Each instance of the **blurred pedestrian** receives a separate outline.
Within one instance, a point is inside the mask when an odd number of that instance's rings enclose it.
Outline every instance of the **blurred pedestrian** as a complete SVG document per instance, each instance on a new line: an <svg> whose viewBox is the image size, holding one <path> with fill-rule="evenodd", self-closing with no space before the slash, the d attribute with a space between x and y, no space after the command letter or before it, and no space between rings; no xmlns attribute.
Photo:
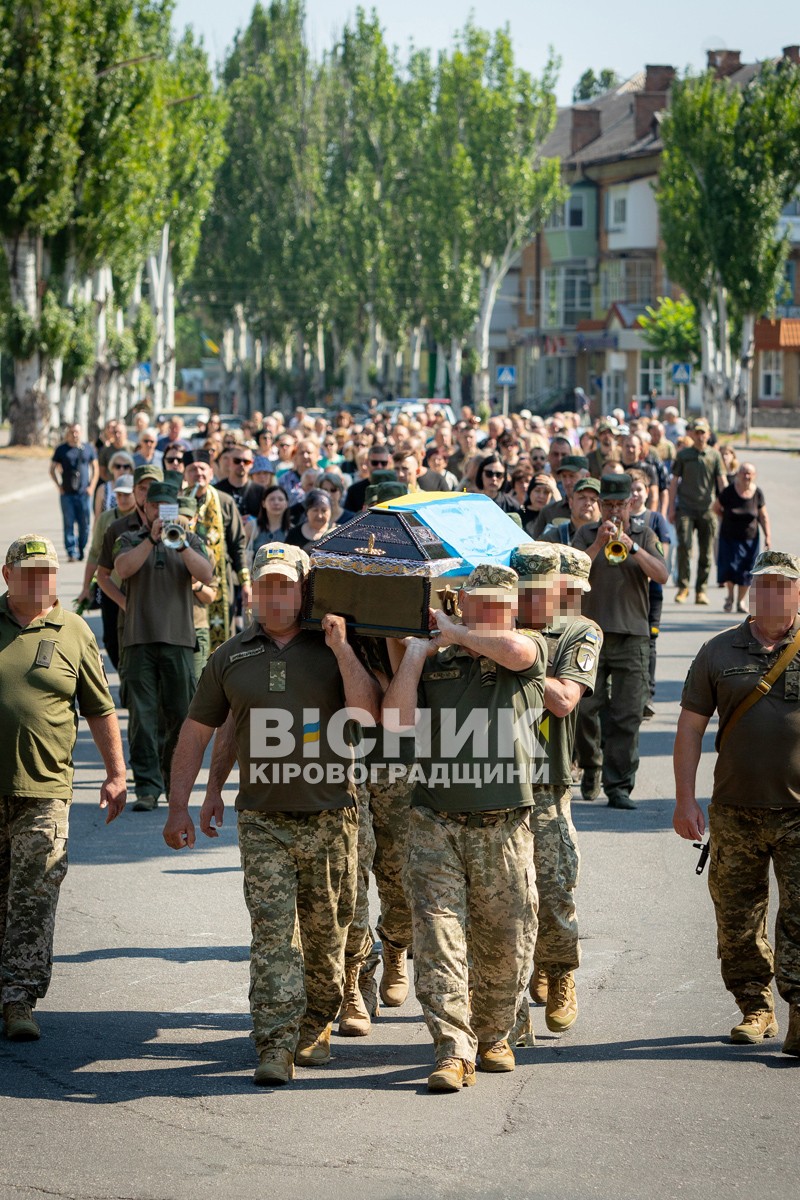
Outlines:
<svg viewBox="0 0 800 1200"><path fill-rule="evenodd" d="M769 550L771 545L770 525L763 492L756 484L756 469L751 463L741 463L731 483L721 491L713 510L721 519L717 560L718 580L726 589L724 612L732 611L734 604L734 586L737 590L736 609L738 613L747 613L747 598L752 576L753 565L759 550L759 527L764 531L764 549Z"/></svg>
<svg viewBox="0 0 800 1200"><path fill-rule="evenodd" d="M67 427L64 441L55 448L51 461L50 475L59 490L65 548L69 561L79 561L83 559L89 536L91 512L91 496L98 478L99 471L96 452L93 446L83 441L81 426L76 422Z"/></svg>

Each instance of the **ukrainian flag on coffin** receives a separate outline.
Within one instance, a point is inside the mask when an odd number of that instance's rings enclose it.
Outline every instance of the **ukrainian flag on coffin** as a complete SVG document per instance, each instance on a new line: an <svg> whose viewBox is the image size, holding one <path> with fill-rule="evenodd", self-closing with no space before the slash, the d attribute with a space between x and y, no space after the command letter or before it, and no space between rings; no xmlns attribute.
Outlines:
<svg viewBox="0 0 800 1200"><path fill-rule="evenodd" d="M383 502L374 508L413 512L417 519L430 528L450 551L453 557L462 558L464 565L450 570L443 576L468 574L478 563L492 562L498 565L509 566L512 551L527 539L525 532L486 495L464 492L460 493L416 493Z"/></svg>

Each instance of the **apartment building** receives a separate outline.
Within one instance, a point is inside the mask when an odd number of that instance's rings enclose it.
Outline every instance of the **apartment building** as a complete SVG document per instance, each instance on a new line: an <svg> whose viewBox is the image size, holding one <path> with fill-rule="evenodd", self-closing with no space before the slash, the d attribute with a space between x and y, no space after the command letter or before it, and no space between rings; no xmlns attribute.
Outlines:
<svg viewBox="0 0 800 1200"><path fill-rule="evenodd" d="M660 296L677 296L681 292L668 278L663 259L655 194L661 154L660 115L667 107L675 68L650 64L615 89L590 101L559 109L556 125L542 152L561 158L563 179L569 190L565 203L521 254L517 326L508 332L510 352L515 356L518 374L517 403L537 407L563 397L572 387L583 387L595 412L604 412L655 393L663 405L676 399L671 364L656 358L645 343L637 318ZM800 198L785 210L780 229L790 234L792 249L776 319L757 322L754 403L800 408ZM743 87L759 68L759 64L742 64L738 51L709 51L708 66ZM783 55L798 62L798 47L787 47Z"/></svg>

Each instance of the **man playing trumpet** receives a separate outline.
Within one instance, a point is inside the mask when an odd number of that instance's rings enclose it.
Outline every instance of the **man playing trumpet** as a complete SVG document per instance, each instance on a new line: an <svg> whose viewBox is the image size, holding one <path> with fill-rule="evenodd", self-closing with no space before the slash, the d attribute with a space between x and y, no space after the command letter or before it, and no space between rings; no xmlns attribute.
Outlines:
<svg viewBox="0 0 800 1200"><path fill-rule="evenodd" d="M600 776L610 807L628 809L637 807L631 797L639 759L638 746L640 725L649 695L649 579L664 584L669 576L661 545L649 526L634 534L630 529L631 477L627 474L602 476L600 494L601 521L579 528L572 545L586 552L593 561L590 576L591 591L583 597L582 615L596 621L605 635L599 658L595 690L581 701L575 748L579 766L583 768L581 789L584 800L595 800L600 792ZM601 709L606 710L601 735Z"/></svg>

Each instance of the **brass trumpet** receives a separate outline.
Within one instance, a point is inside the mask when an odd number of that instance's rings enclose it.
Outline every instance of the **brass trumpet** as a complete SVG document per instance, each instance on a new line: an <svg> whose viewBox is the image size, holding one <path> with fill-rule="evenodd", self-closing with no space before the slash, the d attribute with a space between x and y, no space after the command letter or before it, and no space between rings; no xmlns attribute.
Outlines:
<svg viewBox="0 0 800 1200"><path fill-rule="evenodd" d="M183 547L186 543L186 529L180 522L169 522L162 527L160 539L163 545L169 549L177 550Z"/></svg>
<svg viewBox="0 0 800 1200"><path fill-rule="evenodd" d="M606 559L611 566L621 565L627 558L629 553L627 547L619 540L623 527L623 523L621 519L614 523L617 527L615 537L606 544L604 551Z"/></svg>

